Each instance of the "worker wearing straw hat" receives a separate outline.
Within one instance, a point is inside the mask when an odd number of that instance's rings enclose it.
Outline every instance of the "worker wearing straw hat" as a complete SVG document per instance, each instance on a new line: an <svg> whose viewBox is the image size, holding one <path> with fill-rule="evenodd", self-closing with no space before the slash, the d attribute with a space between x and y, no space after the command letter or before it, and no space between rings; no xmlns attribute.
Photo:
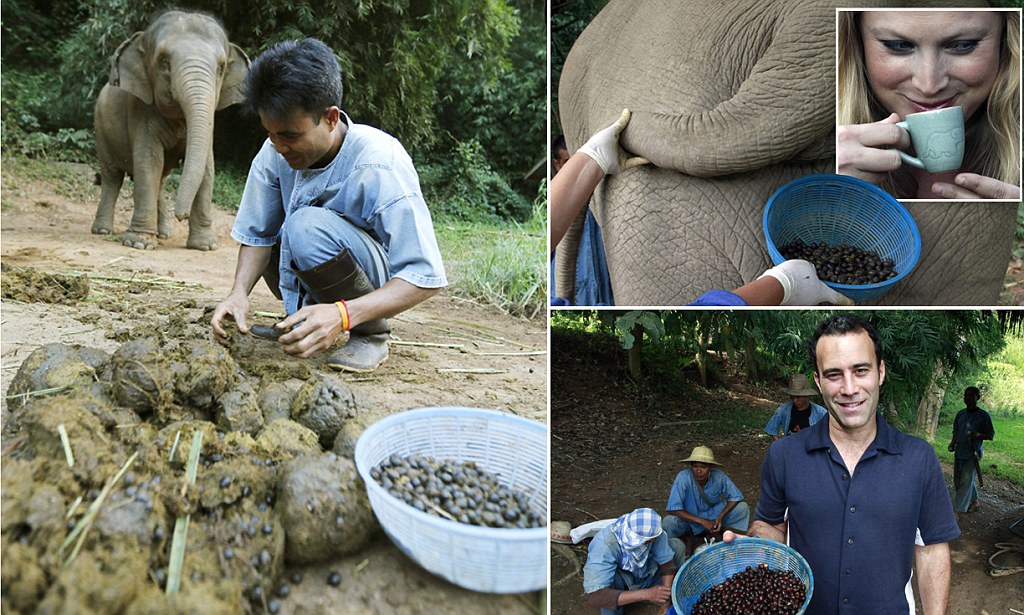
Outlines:
<svg viewBox="0 0 1024 615"><path fill-rule="evenodd" d="M827 416L827 409L810 401L810 397L817 395L817 391L811 387L807 378L804 374L796 374L790 377L789 386L783 390L790 396L790 401L785 402L778 407L766 425L764 431L770 435L776 440L783 436L798 432L811 426Z"/></svg>
<svg viewBox="0 0 1024 615"><path fill-rule="evenodd" d="M697 537L709 535L719 538L726 528L745 532L749 524L750 510L740 491L715 459L712 449L705 446L696 446L689 457L680 461L690 463L691 467L678 473L670 491L666 514L662 521L662 525L677 556L676 566L681 565L687 553L692 552Z"/></svg>
<svg viewBox="0 0 1024 615"><path fill-rule="evenodd" d="M641 602L653 602L667 609L671 599L671 585L676 569L673 563L675 556L662 529L661 518L654 509L640 508L620 517L597 533L588 547L588 557L584 569L584 588L589 606L601 608L601 615L622 615L624 605Z"/></svg>

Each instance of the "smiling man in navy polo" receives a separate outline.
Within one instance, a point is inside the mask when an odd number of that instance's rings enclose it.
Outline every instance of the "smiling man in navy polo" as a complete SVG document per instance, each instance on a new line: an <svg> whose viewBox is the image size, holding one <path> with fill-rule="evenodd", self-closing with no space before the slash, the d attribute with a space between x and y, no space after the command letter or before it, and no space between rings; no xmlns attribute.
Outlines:
<svg viewBox="0 0 1024 615"><path fill-rule="evenodd" d="M810 342L809 351L815 379L829 414L828 419L770 445L761 470L761 492L750 534L782 542L786 541L806 558L814 574L814 592L807 614L913 614L915 610L910 580L913 568L917 576L923 610L926 615L945 613L950 583L950 554L948 542L960 535L941 469L931 446L888 425L877 409L880 389L887 375L880 340L872 324L855 315L839 314L822 321Z"/></svg>

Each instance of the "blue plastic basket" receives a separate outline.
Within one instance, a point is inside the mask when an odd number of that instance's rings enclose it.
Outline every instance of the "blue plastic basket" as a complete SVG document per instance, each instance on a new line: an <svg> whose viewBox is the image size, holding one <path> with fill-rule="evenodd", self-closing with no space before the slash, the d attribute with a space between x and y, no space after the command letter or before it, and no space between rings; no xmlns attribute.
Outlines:
<svg viewBox="0 0 1024 615"><path fill-rule="evenodd" d="M356 441L355 463L367 489L371 506L385 532L399 549L425 569L459 586L476 591L492 593L517 593L537 590L547 586L547 564L549 557L549 530L545 527L522 529L496 528L463 524L419 511L389 493L370 476L371 469L394 454L404 457L417 454L458 463L475 462L481 469L497 474L503 483L527 496L530 508L547 519L548 462L547 453L548 431L543 424L507 413L473 408L441 407L411 410L388 416L372 424Z"/></svg>
<svg viewBox="0 0 1024 615"><path fill-rule="evenodd" d="M678 615L690 615L701 594L749 566L755 567L764 562L771 570L793 571L806 588L805 600L798 613L803 614L810 602L813 591L813 575L808 564L798 552L784 544L760 538L738 538L730 543L717 543L689 558L674 577L672 588L672 605Z"/></svg>
<svg viewBox="0 0 1024 615"><path fill-rule="evenodd" d="M889 291L915 267L921 254L921 236L916 224L908 211L892 196L875 186L853 177L827 174L806 176L782 186L768 201L763 216L763 227L771 260L777 265L785 261L778 248L799 239L806 243L824 242L831 246L847 244L863 250L876 252L881 259L890 258L895 262L896 276L883 282L867 285L849 285L826 282L828 286L858 302L879 297Z"/></svg>

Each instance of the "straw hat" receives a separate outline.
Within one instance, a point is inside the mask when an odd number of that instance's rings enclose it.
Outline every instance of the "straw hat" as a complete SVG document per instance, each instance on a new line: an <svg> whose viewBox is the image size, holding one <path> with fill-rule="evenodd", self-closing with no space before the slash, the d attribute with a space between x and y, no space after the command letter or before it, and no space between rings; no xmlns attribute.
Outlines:
<svg viewBox="0 0 1024 615"><path fill-rule="evenodd" d="M810 386L808 379L804 374L796 374L790 377L789 386L783 390L789 395L794 397L809 396L814 396L818 394L816 390Z"/></svg>
<svg viewBox="0 0 1024 615"><path fill-rule="evenodd" d="M682 462L698 462L715 465L722 465L714 460L713 452L709 447L703 446L697 446L692 451L690 457L680 460Z"/></svg>
<svg viewBox="0 0 1024 615"><path fill-rule="evenodd" d="M570 523L563 521L552 521L550 527L550 538L552 542L567 544L572 544L571 534L570 534L572 527Z"/></svg>

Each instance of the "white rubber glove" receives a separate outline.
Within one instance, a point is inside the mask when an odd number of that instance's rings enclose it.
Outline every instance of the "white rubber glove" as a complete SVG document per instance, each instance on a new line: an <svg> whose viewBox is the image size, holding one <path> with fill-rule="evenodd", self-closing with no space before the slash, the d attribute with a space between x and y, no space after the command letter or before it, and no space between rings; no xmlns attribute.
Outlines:
<svg viewBox="0 0 1024 615"><path fill-rule="evenodd" d="M611 125L594 134L577 152L585 154L597 162L606 174L614 175L619 171L650 162L646 159L641 157L628 157L625 151L619 146L618 139L621 132L628 125L631 115L630 109L624 109L619 119Z"/></svg>
<svg viewBox="0 0 1024 615"><path fill-rule="evenodd" d="M784 295L781 306L812 306L824 303L843 306L854 306L854 301L829 287L818 279L814 265L806 260L789 260L768 270L758 278L769 276L776 278L783 285Z"/></svg>

